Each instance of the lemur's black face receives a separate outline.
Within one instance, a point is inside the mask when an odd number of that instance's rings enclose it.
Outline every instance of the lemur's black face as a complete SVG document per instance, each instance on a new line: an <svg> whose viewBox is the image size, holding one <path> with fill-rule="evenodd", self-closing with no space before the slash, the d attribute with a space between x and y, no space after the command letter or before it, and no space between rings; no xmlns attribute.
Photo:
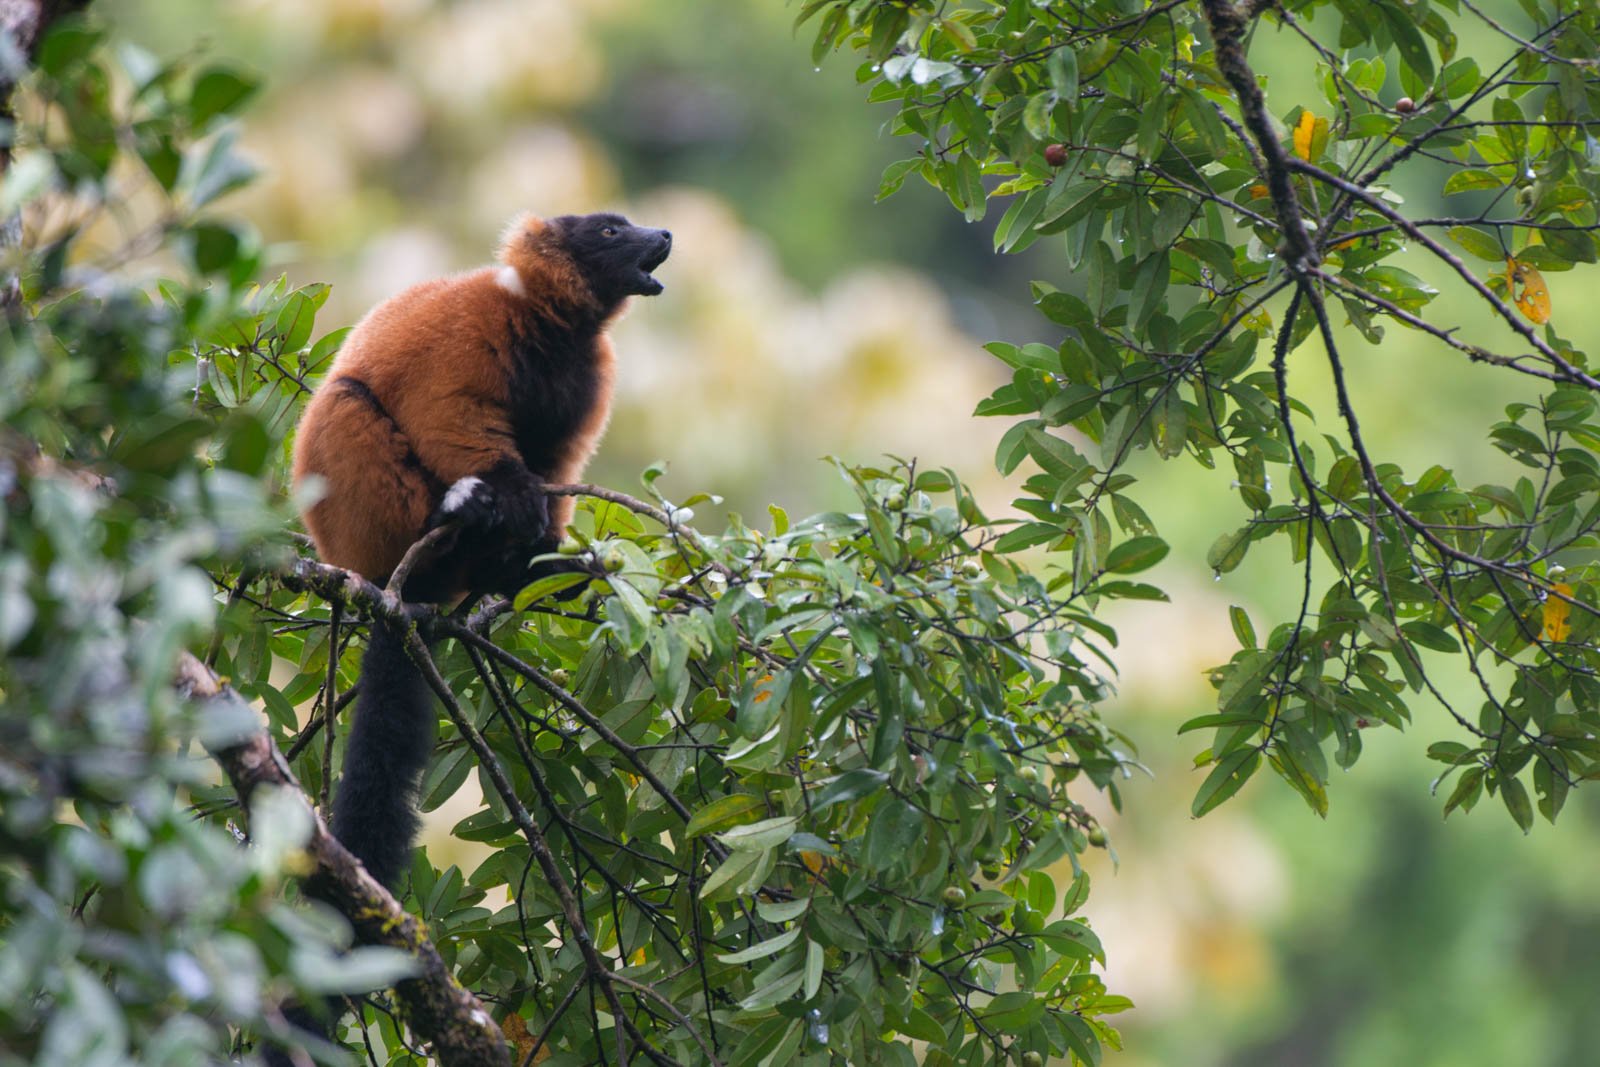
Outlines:
<svg viewBox="0 0 1600 1067"><path fill-rule="evenodd" d="M581 216L562 216L552 221L562 234L564 244L601 303L614 304L632 295L652 296L662 292L665 287L650 273L667 259L671 246L671 234L665 230L634 226L618 214L601 213Z"/></svg>

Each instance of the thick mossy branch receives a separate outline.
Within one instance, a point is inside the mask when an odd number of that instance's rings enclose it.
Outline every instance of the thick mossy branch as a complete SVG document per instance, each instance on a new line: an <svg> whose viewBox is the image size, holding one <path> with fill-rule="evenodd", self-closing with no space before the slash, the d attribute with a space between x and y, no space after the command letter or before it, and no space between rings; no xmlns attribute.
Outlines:
<svg viewBox="0 0 1600 1067"><path fill-rule="evenodd" d="M418 919L405 911L397 900L335 839L311 806L270 736L263 729L236 743L211 750L211 755L226 772L247 814L257 788L266 785L293 790L311 814L312 832L305 849L314 866L304 882L306 892L332 906L349 920L359 943L399 948L416 961L419 973L396 984L395 991L413 1031L431 1046L439 1062L447 1067L501 1067L510 1064L510 1055L502 1033L478 999L456 981ZM241 702L241 698L197 658L185 652L179 664L176 686L187 699L202 702Z"/></svg>

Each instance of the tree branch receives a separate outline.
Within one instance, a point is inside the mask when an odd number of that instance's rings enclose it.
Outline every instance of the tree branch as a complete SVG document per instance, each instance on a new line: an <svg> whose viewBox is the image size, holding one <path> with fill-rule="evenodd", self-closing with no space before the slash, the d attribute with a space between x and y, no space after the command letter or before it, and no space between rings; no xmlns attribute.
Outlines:
<svg viewBox="0 0 1600 1067"><path fill-rule="evenodd" d="M1234 91L1244 124L1258 144L1266 171L1266 183L1284 235L1286 267L1297 276L1316 267L1320 259L1307 231L1298 198L1292 187L1289 160L1267 113L1264 96L1246 59L1243 40L1250 15L1260 9L1253 3L1249 12L1241 11L1228 0L1202 0L1213 42L1218 70Z"/></svg>
<svg viewBox="0 0 1600 1067"><path fill-rule="evenodd" d="M423 924L403 908L330 833L322 819L310 806L282 755L266 731L257 731L236 743L210 750L213 757L227 774L247 814L256 790L265 785L292 790L311 814L312 832L305 849L315 867L305 880L306 892L334 907L349 920L360 944L389 946L404 951L416 961L419 973L396 984L395 995L406 1008L407 1020L416 1034L431 1045L440 1063L452 1067L505 1067L511 1059L502 1033L477 998L458 983L429 938ZM242 699L195 656L184 652L179 664L175 686L189 700L207 703L242 703Z"/></svg>

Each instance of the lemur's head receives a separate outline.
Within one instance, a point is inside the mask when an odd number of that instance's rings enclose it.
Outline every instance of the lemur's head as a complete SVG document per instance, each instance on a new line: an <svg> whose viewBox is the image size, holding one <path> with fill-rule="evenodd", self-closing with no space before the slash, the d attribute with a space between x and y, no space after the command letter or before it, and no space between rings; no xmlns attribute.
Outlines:
<svg viewBox="0 0 1600 1067"><path fill-rule="evenodd" d="M503 261L515 268L536 292L543 287L534 280L540 277L561 287L556 278L571 270L576 274L567 284L582 289L607 315L631 295L651 296L662 292L665 286L651 274L669 256L672 235L666 230L635 226L619 214L601 213L587 215L569 215L543 220L527 216L513 223L502 252Z"/></svg>
<svg viewBox="0 0 1600 1067"><path fill-rule="evenodd" d="M657 295L665 288L651 273L667 259L671 248L671 233L665 230L635 226L619 214L599 213L580 216L560 216L549 223L561 236L562 243L588 281L595 294L605 304L633 295Z"/></svg>

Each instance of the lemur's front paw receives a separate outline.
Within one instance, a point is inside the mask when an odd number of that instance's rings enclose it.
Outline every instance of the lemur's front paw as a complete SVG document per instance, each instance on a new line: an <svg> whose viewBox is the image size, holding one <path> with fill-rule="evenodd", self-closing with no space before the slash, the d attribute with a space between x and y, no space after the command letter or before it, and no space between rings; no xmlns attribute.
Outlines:
<svg viewBox="0 0 1600 1067"><path fill-rule="evenodd" d="M429 522L430 529L450 522L467 529L489 529L500 523L500 509L496 494L488 482L477 476L466 476L453 483L439 504Z"/></svg>
<svg viewBox="0 0 1600 1067"><path fill-rule="evenodd" d="M548 499L537 476L525 469L507 464L492 469L479 476L462 477L450 486L431 519L430 527L453 521L464 528L500 535L515 543L531 543L544 537L549 527Z"/></svg>

